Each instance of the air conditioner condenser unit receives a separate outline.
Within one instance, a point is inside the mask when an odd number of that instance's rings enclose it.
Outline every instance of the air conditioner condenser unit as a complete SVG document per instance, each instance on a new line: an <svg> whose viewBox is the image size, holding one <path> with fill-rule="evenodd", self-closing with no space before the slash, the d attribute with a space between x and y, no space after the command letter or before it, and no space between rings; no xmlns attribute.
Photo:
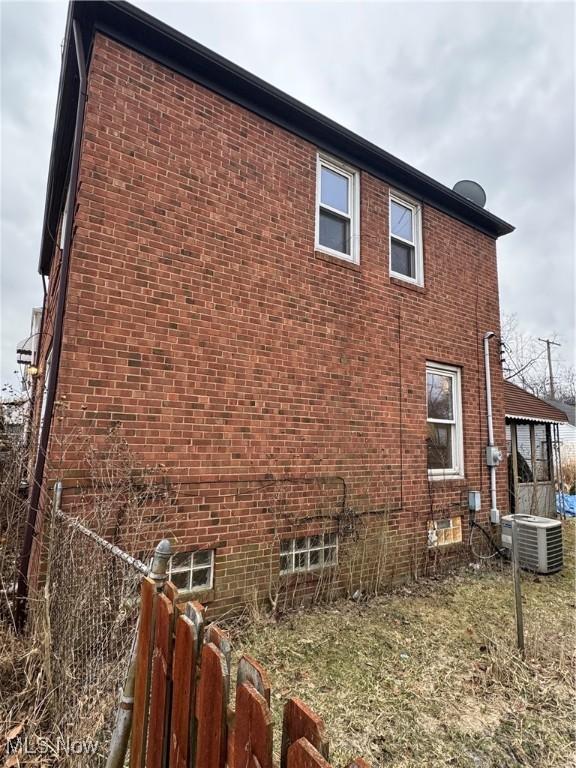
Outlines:
<svg viewBox="0 0 576 768"><path fill-rule="evenodd" d="M511 552L512 546L512 521L515 517L517 524L519 565L523 568L542 574L547 574L560 571L563 566L563 546L561 521L545 517L521 514L503 516L501 520L502 527L501 534L503 547Z"/></svg>

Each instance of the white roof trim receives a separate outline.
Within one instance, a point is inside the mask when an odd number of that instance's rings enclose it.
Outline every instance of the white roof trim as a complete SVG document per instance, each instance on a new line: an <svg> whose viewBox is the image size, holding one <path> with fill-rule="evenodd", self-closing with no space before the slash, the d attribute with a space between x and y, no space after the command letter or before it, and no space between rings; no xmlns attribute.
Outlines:
<svg viewBox="0 0 576 768"><path fill-rule="evenodd" d="M514 420L527 421L538 423L562 424L569 423L568 421L564 421L552 419L548 419L539 417L538 418L534 417L518 415L511 414L505 413L505 418Z"/></svg>

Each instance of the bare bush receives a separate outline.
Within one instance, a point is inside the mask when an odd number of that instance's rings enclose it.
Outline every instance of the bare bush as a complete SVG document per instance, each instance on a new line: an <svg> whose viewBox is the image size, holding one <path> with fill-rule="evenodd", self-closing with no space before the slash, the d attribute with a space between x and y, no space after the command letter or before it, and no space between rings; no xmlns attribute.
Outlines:
<svg viewBox="0 0 576 768"><path fill-rule="evenodd" d="M64 753L57 748L63 739L79 742L89 740L96 750L90 757L90 765L104 765L120 688L124 679L136 631L141 573L100 545L96 537L85 534L75 521L147 562L151 551L131 552L131 542L146 539L141 533L164 519L163 508L173 502L173 494L168 492L156 469L142 469L119 434L112 430L105 443L96 448L82 444L82 450L89 458L89 480L65 489L62 513L56 508L53 493L47 488L42 493L43 519L38 582L33 584L29 594L27 635L19 638L5 634L0 664L0 720L12 734L21 726L23 730L14 737L40 740L53 755L53 764L60 766L86 766L86 754ZM56 453L63 464L69 450L79 451L79 438L68 440ZM45 474L57 478L59 467L49 466Z"/></svg>

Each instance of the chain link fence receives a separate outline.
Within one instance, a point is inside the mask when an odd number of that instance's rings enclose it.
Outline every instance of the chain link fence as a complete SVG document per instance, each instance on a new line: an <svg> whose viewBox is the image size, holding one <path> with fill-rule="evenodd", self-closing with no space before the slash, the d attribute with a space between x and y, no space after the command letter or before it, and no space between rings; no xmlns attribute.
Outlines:
<svg viewBox="0 0 576 768"><path fill-rule="evenodd" d="M141 578L149 572L148 557L138 559L112 544L93 530L96 524L89 528L84 517L77 519L59 509L59 495L57 491L47 513L40 587L30 598L30 620L36 646L42 650L47 702L47 720L51 729L46 738L57 754L59 766L105 766L121 687L125 678L136 633L139 607L139 589ZM58 735L66 735L64 747Z"/></svg>

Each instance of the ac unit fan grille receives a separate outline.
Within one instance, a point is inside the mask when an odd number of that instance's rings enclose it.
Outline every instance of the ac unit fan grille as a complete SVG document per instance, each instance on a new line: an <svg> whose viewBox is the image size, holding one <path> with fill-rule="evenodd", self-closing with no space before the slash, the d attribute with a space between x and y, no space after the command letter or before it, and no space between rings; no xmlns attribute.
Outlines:
<svg viewBox="0 0 576 768"><path fill-rule="evenodd" d="M548 570L558 570L562 568L563 564L562 537L562 531L560 526L554 528L548 529L547 533L546 542L547 562Z"/></svg>

